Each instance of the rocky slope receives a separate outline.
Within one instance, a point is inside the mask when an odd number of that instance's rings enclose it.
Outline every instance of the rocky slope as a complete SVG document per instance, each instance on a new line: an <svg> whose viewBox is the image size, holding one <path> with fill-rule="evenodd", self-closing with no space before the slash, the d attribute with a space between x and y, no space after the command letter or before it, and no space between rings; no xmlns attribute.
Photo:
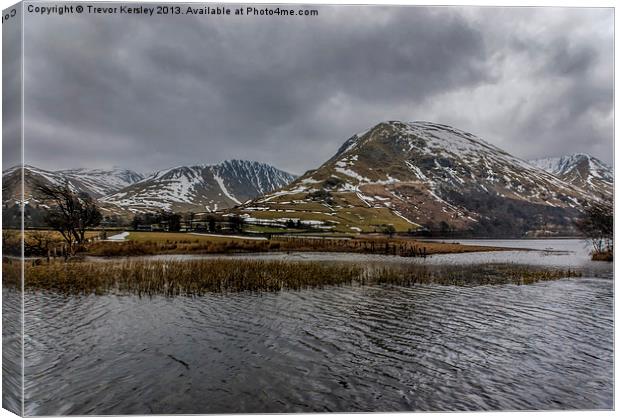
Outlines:
<svg viewBox="0 0 620 418"><path fill-rule="evenodd" d="M56 171L44 170L36 167L25 165L24 170L24 184L26 200L38 201L40 198L34 185L37 183L58 185L67 183L74 191L87 193L93 197L98 198L118 190L144 178L144 176L131 170L117 169L108 170L96 169L75 169ZM18 196L21 172L18 167L13 167L3 171L3 189L9 193L2 198L5 202L9 196Z"/></svg>
<svg viewBox="0 0 620 418"><path fill-rule="evenodd" d="M38 183L46 186L67 184L75 193L87 193L96 199L113 192L143 178L143 175L130 170L116 169L109 170L93 169L76 169L57 171L44 170L36 167L26 165L23 170L24 184L24 194L26 203L26 224L40 225L44 209L48 209L48 203L37 188ZM2 176L3 186L3 220L9 224L19 224L19 213L17 205L21 195L21 178L22 172L19 167L13 167L4 171ZM115 214L115 212L102 207L104 213Z"/></svg>
<svg viewBox="0 0 620 418"><path fill-rule="evenodd" d="M93 169L74 169L58 171L59 174L66 178L79 189L86 191L94 197L98 198L115 192L121 189L144 179L144 175L131 170L115 168L111 170Z"/></svg>
<svg viewBox="0 0 620 418"><path fill-rule="evenodd" d="M106 204L134 212L144 212L160 210L206 212L230 208L285 186L294 180L294 176L267 164L251 161L232 160L213 165L183 166L157 172L150 176L101 199Z"/></svg>
<svg viewBox="0 0 620 418"><path fill-rule="evenodd" d="M406 123L394 121L379 124L348 139L333 157L317 169L306 173L284 189L258 199L244 206L240 212L251 222L260 223L282 222L288 219L297 219L336 231L381 231L390 225L402 231L426 228L446 232L451 230L466 231L479 235L540 235L572 232L572 219L580 213L580 199L589 199L588 193L548 172L517 158L473 135L448 126L425 122Z"/></svg>
<svg viewBox="0 0 620 418"><path fill-rule="evenodd" d="M528 161L533 165L542 169L556 176L566 182L574 185L598 197L611 200L613 193L613 185L614 181L612 168L600 160L587 154L579 153L571 155L538 159Z"/></svg>

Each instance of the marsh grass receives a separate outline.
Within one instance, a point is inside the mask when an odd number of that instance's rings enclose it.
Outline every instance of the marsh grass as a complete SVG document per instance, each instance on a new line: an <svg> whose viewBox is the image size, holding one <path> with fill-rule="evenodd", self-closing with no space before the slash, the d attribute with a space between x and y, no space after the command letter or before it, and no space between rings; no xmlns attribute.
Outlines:
<svg viewBox="0 0 620 418"><path fill-rule="evenodd" d="M392 255L406 257L424 257L435 254L440 254L506 250L506 248L465 245L454 243L426 242L402 238L376 238L330 239L283 236L273 237L269 240L259 240L227 239L219 237L210 240L205 237L195 238L188 234L186 239L165 239L165 234L161 234L155 239L143 238L139 240L130 240L122 242L96 242L88 245L85 249L85 253L95 256L113 257L164 254L217 254L275 252L344 252L370 254Z"/></svg>
<svg viewBox="0 0 620 418"><path fill-rule="evenodd" d="M375 268L368 273L372 282L399 285L432 284L460 286L518 284L520 285L571 277L579 277L582 273L573 269L562 269L528 265L505 263L486 263L488 264L465 265L401 265Z"/></svg>
<svg viewBox="0 0 620 418"><path fill-rule="evenodd" d="M603 261L612 262L613 260L613 252L611 251L597 251L599 252L594 252L592 255L592 260L595 261Z"/></svg>
<svg viewBox="0 0 620 418"><path fill-rule="evenodd" d="M209 293L252 291L256 292L290 290L338 285L361 284L387 284L408 286L418 284L464 285L503 284L509 283L524 284L580 275L577 271L510 264L458 265L441 266L421 264L405 264L378 267L372 264L359 264L348 262L297 262L266 260L245 260L211 259L184 261L155 261L133 260L106 262L75 262L25 263L25 288L29 290L47 290L69 294L103 294L108 293L145 295L198 295ZM4 285L19 287L20 273L20 263L4 261L3 265Z"/></svg>
<svg viewBox="0 0 620 418"><path fill-rule="evenodd" d="M218 253L222 254L250 252L264 252L277 249L280 245L266 241L240 240L232 240L224 241L220 240L210 241L197 239L193 240L189 239L183 240L149 241L101 242L92 243L86 250L87 255L110 257L139 256L161 254L209 254Z"/></svg>

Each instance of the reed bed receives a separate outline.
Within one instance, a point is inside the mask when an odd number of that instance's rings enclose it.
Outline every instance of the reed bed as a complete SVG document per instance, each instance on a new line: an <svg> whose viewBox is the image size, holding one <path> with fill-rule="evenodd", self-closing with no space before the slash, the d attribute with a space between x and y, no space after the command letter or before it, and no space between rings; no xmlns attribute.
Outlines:
<svg viewBox="0 0 620 418"><path fill-rule="evenodd" d="M210 292L273 291L349 283L361 276L362 268L353 266L334 265L319 263L291 263L278 261L228 260L216 259L212 260L182 261L128 261L108 263L84 262L37 264L25 264L25 286L29 289L43 289L72 294L82 294L125 293L141 295L198 295ZM17 275L9 274L13 278Z"/></svg>
<svg viewBox="0 0 620 418"><path fill-rule="evenodd" d="M263 252L344 252L370 254L393 255L405 257L424 257L435 254L440 254L505 250L507 248L465 245L454 243L426 242L402 238L361 238L345 239L313 238L286 236L277 236L265 241L234 239L226 240L221 238L211 241L204 239L147 240L118 242L97 242L90 244L84 249L88 255L109 257L132 256L163 254L219 254Z"/></svg>
<svg viewBox="0 0 620 418"><path fill-rule="evenodd" d="M487 263L472 265L401 265L385 267L374 267L367 273L372 282L378 283L399 285L432 284L460 286L517 284L522 285L543 281L582 276L578 270L573 269L547 268L549 267L504 263Z"/></svg>
<svg viewBox="0 0 620 418"><path fill-rule="evenodd" d="M612 262L613 260L613 252L611 251L601 251L597 252L592 253L592 260L595 261L603 261Z"/></svg>
<svg viewBox="0 0 620 418"><path fill-rule="evenodd" d="M47 290L69 294L103 294L107 293L168 296L249 291L253 292L291 290L338 285L359 284L385 284L409 286L417 284L466 285L501 284L511 283L520 284L578 276L578 271L509 264L459 265L443 265L407 264L377 267L371 264L359 264L348 262L291 262L287 261L211 259L186 261L158 261L130 260L115 262L75 262L25 263L25 288L29 290ZM4 261L3 266L4 286L20 287L20 263Z"/></svg>

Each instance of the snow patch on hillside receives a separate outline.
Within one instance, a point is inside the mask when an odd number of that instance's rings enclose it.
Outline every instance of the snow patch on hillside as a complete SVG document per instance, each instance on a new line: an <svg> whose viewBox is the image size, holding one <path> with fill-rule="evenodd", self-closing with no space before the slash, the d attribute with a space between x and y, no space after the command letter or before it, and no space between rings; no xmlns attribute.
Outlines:
<svg viewBox="0 0 620 418"><path fill-rule="evenodd" d="M233 201L238 204L242 203L230 193L225 186L222 178L216 175L214 175L214 179L215 179L224 195Z"/></svg>

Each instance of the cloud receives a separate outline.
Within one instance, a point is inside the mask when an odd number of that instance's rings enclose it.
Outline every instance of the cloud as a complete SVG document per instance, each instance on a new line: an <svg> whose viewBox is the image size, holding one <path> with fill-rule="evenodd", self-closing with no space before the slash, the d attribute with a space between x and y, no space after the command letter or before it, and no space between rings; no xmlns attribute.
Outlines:
<svg viewBox="0 0 620 418"><path fill-rule="evenodd" d="M21 140L22 126L21 112L22 108L21 93L21 68L22 64L21 35L18 10L21 6L15 5L16 16L12 17L3 24L3 40L2 51L3 71L2 76L3 92L2 96L3 112L2 116L3 124L2 136L3 140L3 167L6 169L20 164L22 160Z"/></svg>
<svg viewBox="0 0 620 418"><path fill-rule="evenodd" d="M434 117L471 131L522 158L533 158L578 152L589 152L611 164L613 160L613 19L608 9L532 9L512 9L511 14L514 21L520 22L507 30L504 19L492 19L494 12L486 10L477 17L491 23L490 30L498 37L487 37L489 49L494 51L495 66L501 75L497 83L452 90L431 99L424 108ZM461 110L464 103L468 103L466 110Z"/></svg>
<svg viewBox="0 0 620 418"><path fill-rule="evenodd" d="M318 6L319 17L119 16L26 16L26 155L30 164L52 169L82 166L93 167L122 166L146 171L184 164L205 164L231 158L257 159L298 174L315 167L330 157L347 137L383 120L432 120L470 131L525 158L577 151L589 151L609 162L613 131L613 12L609 9L544 9Z"/></svg>

